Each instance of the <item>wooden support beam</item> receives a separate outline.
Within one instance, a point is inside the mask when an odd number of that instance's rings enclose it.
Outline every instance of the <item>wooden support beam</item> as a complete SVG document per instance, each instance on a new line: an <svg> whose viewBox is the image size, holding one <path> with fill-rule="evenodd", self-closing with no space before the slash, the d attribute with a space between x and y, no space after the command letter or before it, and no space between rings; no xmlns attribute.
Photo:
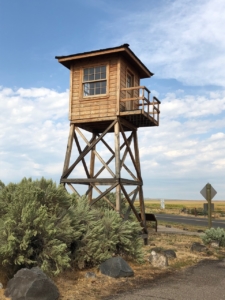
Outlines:
<svg viewBox="0 0 225 300"><path fill-rule="evenodd" d="M99 173L96 173L94 177L96 178L102 173L105 168L104 166L97 172ZM112 150L113 151L113 155L111 157L106 163L108 165L115 157L115 152ZM125 142L120 146L120 150L122 150L122 148L126 145ZM109 147L111 148L110 145Z"/></svg>
<svg viewBox="0 0 225 300"><path fill-rule="evenodd" d="M140 173L136 165L136 163L132 152L129 145L125 134L121 123L120 124L119 122L120 126L121 133L128 149L128 151L129 153L134 166L137 173L138 178L141 182L142 181Z"/></svg>
<svg viewBox="0 0 225 300"><path fill-rule="evenodd" d="M110 185L114 183L119 183L118 179L114 178L62 178L61 181L61 183L66 183L81 184L88 185L92 184L99 185Z"/></svg>
<svg viewBox="0 0 225 300"><path fill-rule="evenodd" d="M140 180L142 180L141 175L141 168L139 154L138 140L137 136L137 132L135 130L133 133L134 140L134 144L135 160L136 164L140 174ZM143 192L142 185L139 190L139 196L140 208L142 221L144 226L146 227L146 223L145 208Z"/></svg>
<svg viewBox="0 0 225 300"><path fill-rule="evenodd" d="M137 130L137 127L135 126L131 123L124 119L120 118L120 122L125 126L131 129L132 130Z"/></svg>
<svg viewBox="0 0 225 300"><path fill-rule="evenodd" d="M131 201L133 204L135 200L138 192L139 191L139 187L138 187L131 193L133 193L133 197L132 197ZM129 216L131 210L131 206L129 206L124 216L124 220L127 220ZM130 193L128 196L130 197Z"/></svg>
<svg viewBox="0 0 225 300"><path fill-rule="evenodd" d="M116 176L113 172L105 162L96 150L95 151L93 147L92 150L93 151L95 155L105 167L109 173L110 173L112 177L116 177ZM91 145L79 129L77 126L75 129L87 144L90 148Z"/></svg>
<svg viewBox="0 0 225 300"><path fill-rule="evenodd" d="M90 166L90 178L93 178L94 176L94 172L95 156L95 152L94 154L95 146L91 151ZM93 193L92 194L93 189L91 187L92 187L94 186L90 184L91 191L90 189L90 191L88 195L89 202L91 202ZM93 134L93 138L96 139L96 134Z"/></svg>
<svg viewBox="0 0 225 300"><path fill-rule="evenodd" d="M71 190L73 192L79 196L80 198L80 195L77 191L73 186L71 183L67 183L68 186Z"/></svg>
<svg viewBox="0 0 225 300"><path fill-rule="evenodd" d="M119 181L120 179L120 138L119 123L117 122L114 126L114 134L115 152L115 167L116 177ZM121 188L119 184L118 184L116 188L116 209L117 213L121 214Z"/></svg>
<svg viewBox="0 0 225 300"><path fill-rule="evenodd" d="M108 193L119 184L117 183L114 184L104 192L98 197L93 200L91 200L93 201L89 204L92 205L95 203L104 196Z"/></svg>
<svg viewBox="0 0 225 300"><path fill-rule="evenodd" d="M65 172L63 172L62 178L67 178L71 173L76 166L88 152L94 148L97 143L101 140L101 138L105 136L115 124L117 121L118 120L114 120L107 128L93 143L91 141L91 146L88 147L84 149L84 151L82 153L77 159L68 169L69 170L65 170Z"/></svg>
<svg viewBox="0 0 225 300"><path fill-rule="evenodd" d="M116 208L110 201L106 196L101 197L115 210L116 210ZM102 191L97 188L97 187L93 185L93 187L101 196L102 192Z"/></svg>
<svg viewBox="0 0 225 300"><path fill-rule="evenodd" d="M78 151L81 156L82 152L79 142L79 141L77 137L75 130L74 133L74 139L77 146ZM87 177L90 178L90 176L86 163L84 158L82 158L82 161L85 172Z"/></svg>
<svg viewBox="0 0 225 300"><path fill-rule="evenodd" d="M68 170L69 165L70 161L71 154L73 141L74 125L75 124L71 124L70 126L70 130L68 140L66 153L64 163L63 173L67 170Z"/></svg>

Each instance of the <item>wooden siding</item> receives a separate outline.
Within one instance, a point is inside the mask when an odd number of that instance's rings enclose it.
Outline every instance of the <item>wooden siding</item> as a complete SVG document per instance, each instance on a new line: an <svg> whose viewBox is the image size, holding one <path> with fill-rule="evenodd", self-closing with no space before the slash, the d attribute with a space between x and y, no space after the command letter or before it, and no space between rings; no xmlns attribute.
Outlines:
<svg viewBox="0 0 225 300"><path fill-rule="evenodd" d="M71 87L70 114L70 121L74 123L80 123L102 119L116 116L117 112L116 111L117 93L118 87L117 76L118 62L119 58L116 54L115 57L105 57L100 59L98 58L91 58L79 61L74 63L71 69ZM84 97L83 94L83 88L82 84L83 80L83 69L86 68L99 66L100 65L107 65L107 91L105 95L99 95Z"/></svg>
<svg viewBox="0 0 225 300"><path fill-rule="evenodd" d="M121 74L120 84L120 88L126 88L127 86L127 75L128 71L132 76L133 74L133 86L139 86L140 84L140 77L136 70L124 59L121 59L120 69L121 71L120 76ZM120 110L123 111L136 109L140 108L138 106L138 101L130 101L126 102L120 102ZM130 98L127 93L126 91L121 91L120 94L120 99ZM133 97L138 97L138 90L134 90L132 96Z"/></svg>

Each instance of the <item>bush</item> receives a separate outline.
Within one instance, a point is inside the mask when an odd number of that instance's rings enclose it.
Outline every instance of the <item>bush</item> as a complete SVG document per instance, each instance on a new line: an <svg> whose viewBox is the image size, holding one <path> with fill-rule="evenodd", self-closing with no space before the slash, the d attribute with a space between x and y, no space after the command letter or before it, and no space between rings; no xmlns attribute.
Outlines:
<svg viewBox="0 0 225 300"><path fill-rule="evenodd" d="M86 197L77 198L74 194L68 194L62 185L57 186L53 181L44 179L34 181L24 178L20 183L16 184L1 185L0 194L0 264L5 267L7 273L10 277L19 269L23 267L29 268L35 266L39 266L42 270L50 275L57 275L66 268L73 266L79 266L79 268L94 266L115 255L127 256L141 262L143 258L142 246L143 242L140 236L140 224L136 221L123 221L115 211L105 207L90 207Z"/></svg>
<svg viewBox="0 0 225 300"><path fill-rule="evenodd" d="M209 244L213 241L218 241L220 246L225 247L225 233L224 229L220 228L214 229L216 228L211 228L206 230L204 235L201 237L203 241L205 244Z"/></svg>
<svg viewBox="0 0 225 300"><path fill-rule="evenodd" d="M97 265L114 255L119 255L132 258L139 262L143 262L143 253L142 248L143 242L140 236L140 231L141 229L139 223L135 221L124 221L115 211L111 210L100 211L95 209L90 209L90 207L85 204L85 199L82 199L77 206L85 206L85 210L82 210L85 214L86 223L84 233L80 239L76 244L74 255L74 261L80 269ZM83 218L81 218L79 222L83 222Z"/></svg>
<svg viewBox="0 0 225 300"><path fill-rule="evenodd" d="M57 275L65 268L70 266L70 254L69 247L75 236L71 223L71 215L75 200L74 196L68 194L62 186L58 186L50 180L42 179L38 181L33 181L30 179L24 179L18 184L10 184L4 187L0 192L0 260L2 264L6 268L8 273L14 273L22 267L40 266L46 273Z"/></svg>

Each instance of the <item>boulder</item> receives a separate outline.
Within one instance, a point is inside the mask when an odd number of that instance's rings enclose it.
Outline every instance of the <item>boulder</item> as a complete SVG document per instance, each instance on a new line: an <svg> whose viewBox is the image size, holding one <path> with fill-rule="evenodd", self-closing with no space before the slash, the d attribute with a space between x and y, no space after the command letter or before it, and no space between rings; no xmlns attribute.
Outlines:
<svg viewBox="0 0 225 300"><path fill-rule="evenodd" d="M118 257L113 257L109 259L102 263L101 262L100 269L101 273L114 278L125 277L129 277L134 275L134 273L133 271L127 263L122 257L116 256Z"/></svg>
<svg viewBox="0 0 225 300"><path fill-rule="evenodd" d="M154 251L151 251L151 254L149 258L149 262L150 262L152 266L161 268L169 266L168 265L168 259L164 254L158 253Z"/></svg>
<svg viewBox="0 0 225 300"><path fill-rule="evenodd" d="M9 297L13 300L57 300L59 297L59 293L57 288L53 282L37 267L33 267L35 268L29 269L23 268L16 273L13 278L9 280L5 292L5 297Z"/></svg>
<svg viewBox="0 0 225 300"><path fill-rule="evenodd" d="M86 272L85 277L86 278L96 278L96 274L93 272Z"/></svg>
<svg viewBox="0 0 225 300"><path fill-rule="evenodd" d="M216 240L212 241L211 240L210 246L214 248L216 248L220 247L220 242Z"/></svg>
<svg viewBox="0 0 225 300"><path fill-rule="evenodd" d="M191 251L202 252L206 252L208 250L205 245L201 244L198 242L194 242L191 247Z"/></svg>
<svg viewBox="0 0 225 300"><path fill-rule="evenodd" d="M164 250L163 253L167 258L173 258L173 259L177 257L175 251L171 249L167 249L169 250Z"/></svg>

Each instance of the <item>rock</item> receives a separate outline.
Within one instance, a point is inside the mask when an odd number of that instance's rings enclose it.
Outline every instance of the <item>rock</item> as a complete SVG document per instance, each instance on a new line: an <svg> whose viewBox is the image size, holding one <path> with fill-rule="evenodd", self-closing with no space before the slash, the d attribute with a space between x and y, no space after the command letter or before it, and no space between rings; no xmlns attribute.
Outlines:
<svg viewBox="0 0 225 300"><path fill-rule="evenodd" d="M164 250L163 253L167 258L176 258L177 257L175 251L171 249L167 249L169 250Z"/></svg>
<svg viewBox="0 0 225 300"><path fill-rule="evenodd" d="M214 248L216 248L220 247L220 242L215 240L213 241L211 241L210 246Z"/></svg>
<svg viewBox="0 0 225 300"><path fill-rule="evenodd" d="M157 253L163 253L163 248L161 247L153 247L151 250L151 252L154 251Z"/></svg>
<svg viewBox="0 0 225 300"><path fill-rule="evenodd" d="M156 253L155 251L152 251L150 256L149 258L149 262L155 267L164 268L162 267L167 267L168 265L168 259L165 255L160 253Z"/></svg>
<svg viewBox="0 0 225 300"><path fill-rule="evenodd" d="M113 257L109 259L102 263L101 262L100 269L101 273L114 278L125 277L129 277L134 275L134 273L133 271L127 263L122 257L116 256L118 257Z"/></svg>
<svg viewBox="0 0 225 300"><path fill-rule="evenodd" d="M167 225L164 227L171 228L171 225Z"/></svg>
<svg viewBox="0 0 225 300"><path fill-rule="evenodd" d="M183 228L184 231L188 231L188 229L187 228Z"/></svg>
<svg viewBox="0 0 225 300"><path fill-rule="evenodd" d="M96 274L93 272L88 272L85 274L85 278L96 278Z"/></svg>
<svg viewBox="0 0 225 300"><path fill-rule="evenodd" d="M196 231L199 233L203 233L205 231L200 229Z"/></svg>
<svg viewBox="0 0 225 300"><path fill-rule="evenodd" d="M16 273L13 278L9 280L5 292L5 297L9 297L13 300L57 300L59 297L59 293L57 288L53 282L37 267L33 267L35 268L29 269L23 268Z"/></svg>
<svg viewBox="0 0 225 300"><path fill-rule="evenodd" d="M155 243L151 243L150 246L156 246Z"/></svg>
<svg viewBox="0 0 225 300"><path fill-rule="evenodd" d="M3 285L0 281L0 289L3 289Z"/></svg>
<svg viewBox="0 0 225 300"><path fill-rule="evenodd" d="M208 250L205 245L203 245L197 242L194 242L191 247L191 251L202 252L206 252Z"/></svg>

